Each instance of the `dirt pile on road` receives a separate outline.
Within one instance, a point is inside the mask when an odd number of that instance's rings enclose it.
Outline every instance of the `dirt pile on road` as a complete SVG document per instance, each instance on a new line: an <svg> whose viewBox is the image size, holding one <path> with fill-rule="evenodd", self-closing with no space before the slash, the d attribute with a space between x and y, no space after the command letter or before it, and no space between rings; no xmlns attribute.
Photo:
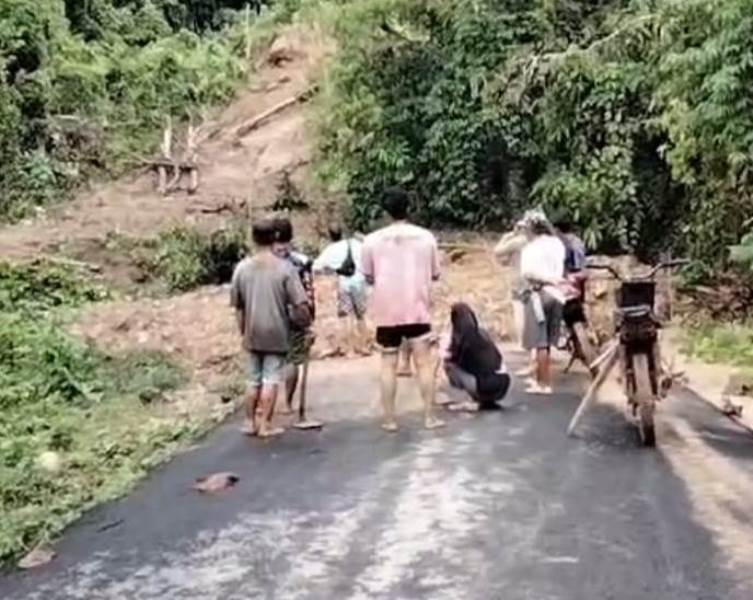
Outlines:
<svg viewBox="0 0 753 600"><path fill-rule="evenodd" d="M165 352L190 369L195 380L217 380L233 372L240 357L239 340L226 286L204 288L170 298L144 299L138 302L124 300L95 305L88 308L73 327L75 333L104 348L122 350L145 349ZM499 338L507 337L509 323L503 274L490 256L482 253L470 253L454 263L445 256L445 273L435 292L435 324L438 329L445 327L448 322L451 303L466 300L476 309L484 325ZM317 317L315 328L317 339L312 354L314 358L320 358L330 352L337 341L338 321L335 310L335 285L334 278L317 278Z"/></svg>

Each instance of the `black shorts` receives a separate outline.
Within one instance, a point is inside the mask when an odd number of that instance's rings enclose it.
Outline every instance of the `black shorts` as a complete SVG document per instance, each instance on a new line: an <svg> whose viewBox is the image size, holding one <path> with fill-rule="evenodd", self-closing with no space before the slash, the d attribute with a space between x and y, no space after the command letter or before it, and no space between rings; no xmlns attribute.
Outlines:
<svg viewBox="0 0 753 600"><path fill-rule="evenodd" d="M404 340L411 340L425 336L431 333L431 324L406 324L402 325L385 327L378 327L376 331L376 341L381 347L389 349L398 349Z"/></svg>

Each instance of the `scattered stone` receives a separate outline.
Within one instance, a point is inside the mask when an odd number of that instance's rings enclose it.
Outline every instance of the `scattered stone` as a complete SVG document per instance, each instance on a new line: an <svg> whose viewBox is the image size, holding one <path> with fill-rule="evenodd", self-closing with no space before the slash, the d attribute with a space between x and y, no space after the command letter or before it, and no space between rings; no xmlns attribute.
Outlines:
<svg viewBox="0 0 753 600"><path fill-rule="evenodd" d="M62 467L62 459L59 453L52 451L45 451L38 456L37 461L38 466L45 472L52 474L58 473Z"/></svg>

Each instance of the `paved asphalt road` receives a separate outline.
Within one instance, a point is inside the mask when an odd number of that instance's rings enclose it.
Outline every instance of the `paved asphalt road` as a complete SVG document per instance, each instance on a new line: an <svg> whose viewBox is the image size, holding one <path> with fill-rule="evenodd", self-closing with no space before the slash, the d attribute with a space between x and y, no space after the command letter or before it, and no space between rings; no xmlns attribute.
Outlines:
<svg viewBox="0 0 753 600"><path fill-rule="evenodd" d="M616 405L602 404L587 416L579 439L568 439L563 431L577 403L582 377L567 377L564 392L553 398L534 398L513 389L504 411L471 417L451 415L443 432L423 432L415 411L402 417L403 428L396 436L381 432L372 415L376 396L372 362L331 369L316 366L310 395L330 421L322 432L291 432L274 441L249 440L237 434L237 422L227 423L196 448L171 461L125 499L92 512L64 535L55 562L33 572L9 574L0 579L0 599L330 599L351 598L553 600L664 599L749 600L753 594L749 529L753 496L742 494L753 473L753 440L687 393L681 393L662 407L659 449L643 450ZM227 469L241 476L237 487L219 496L205 496L189 489L194 477ZM415 406L414 390L407 390L402 403Z"/></svg>

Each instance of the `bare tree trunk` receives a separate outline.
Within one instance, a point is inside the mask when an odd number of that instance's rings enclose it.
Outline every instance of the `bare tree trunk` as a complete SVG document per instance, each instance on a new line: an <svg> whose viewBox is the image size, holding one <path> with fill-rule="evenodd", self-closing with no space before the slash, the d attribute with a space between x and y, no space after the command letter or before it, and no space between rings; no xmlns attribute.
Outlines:
<svg viewBox="0 0 753 600"><path fill-rule="evenodd" d="M168 161L172 161L172 128L171 117L167 115L165 128L163 132L163 138L161 148L162 158ZM167 167L161 164L158 168L158 190L162 195L166 194L168 189L167 178Z"/></svg>

